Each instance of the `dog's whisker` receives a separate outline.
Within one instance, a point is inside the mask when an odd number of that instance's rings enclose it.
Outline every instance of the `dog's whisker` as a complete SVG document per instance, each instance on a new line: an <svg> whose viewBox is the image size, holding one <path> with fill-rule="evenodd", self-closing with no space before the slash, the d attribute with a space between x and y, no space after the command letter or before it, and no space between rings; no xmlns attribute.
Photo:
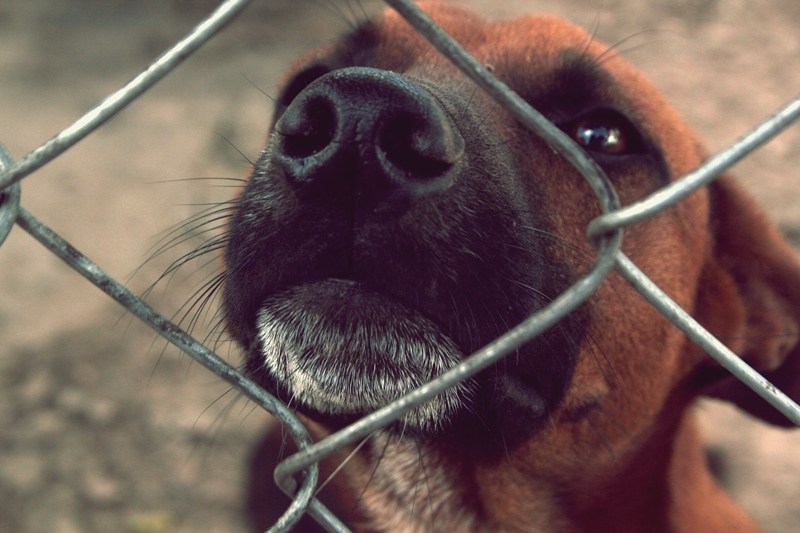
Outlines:
<svg viewBox="0 0 800 533"><path fill-rule="evenodd" d="M227 320L225 313L220 311L216 315L216 319L209 329L209 333L204 342L209 341L214 338L212 345L214 351L218 351L220 346L225 343L229 344L229 349L234 346L234 342L232 338L229 337L225 338L226 333L226 329L225 327Z"/></svg>
<svg viewBox="0 0 800 533"><path fill-rule="evenodd" d="M236 151L243 160L249 164L251 168L255 168L255 162L248 157L243 151L236 146L232 140L225 135L217 132L217 136L223 140L232 148Z"/></svg>
<svg viewBox="0 0 800 533"><path fill-rule="evenodd" d="M200 420L204 415L208 414L213 407L228 398L227 402L215 415L210 425L209 423L210 431L203 433L208 433L212 435L211 439L205 442L209 450L214 446L220 433L226 421L231 419L230 414L235 404L246 399L235 387L226 387L226 389L221 393L209 404L205 407L197 417L193 425L193 429L195 429Z"/></svg>
<svg viewBox="0 0 800 533"><path fill-rule="evenodd" d="M155 281L150 284L142 293L145 298L158 286L163 283L165 279L170 279L184 266L192 262L201 257L209 255L213 257L213 253L224 249L227 243L227 236L223 234L208 239L198 246L170 263L170 264ZM214 257L208 264L217 261ZM197 270L201 270L207 265L203 265Z"/></svg>
<svg viewBox="0 0 800 533"><path fill-rule="evenodd" d="M374 432L363 438L347 455L328 476L327 478L320 483L315 490L315 496L318 496L343 469L358 453L364 446L375 434Z"/></svg>
<svg viewBox="0 0 800 533"><path fill-rule="evenodd" d="M634 45L633 47L626 49L622 49L622 45L626 44L633 39L649 34L656 33L665 32L668 30L651 28L652 29L646 29L635 32L617 41L608 47L594 59L595 66L601 66L602 64L616 56L620 55L624 52L628 52L632 50L640 48L651 43L645 43Z"/></svg>
<svg viewBox="0 0 800 533"><path fill-rule="evenodd" d="M350 19L353 23L353 27L357 27L360 23L366 21L369 17L363 4L360 0L345 0L345 4L347 8L349 15Z"/></svg>
<svg viewBox="0 0 800 533"><path fill-rule="evenodd" d="M591 345L591 349L587 350L595 362L598 369L602 376L605 383L607 383L612 390L616 388L619 384L619 378L613 364L600 343L591 332L587 332L586 335L587 342Z"/></svg>
<svg viewBox="0 0 800 533"><path fill-rule="evenodd" d="M498 103L494 102L488 111L489 112L482 113L482 117L479 121L476 126L479 128L483 128L488 120L497 113L498 113L504 110Z"/></svg>
<svg viewBox="0 0 800 533"><path fill-rule="evenodd" d="M350 30L355 30L357 26L355 21L341 8L340 3L334 0L313 0L324 9L332 14ZM348 6L349 6L349 2L345 2Z"/></svg>
<svg viewBox="0 0 800 533"><path fill-rule="evenodd" d="M580 57L591 62L593 59L590 53L590 50L593 44L597 42L597 35L599 31L600 25L600 20L599 13L596 13L594 18L592 22L591 28L588 34L586 42L581 52Z"/></svg>
<svg viewBox="0 0 800 533"><path fill-rule="evenodd" d="M172 262L150 287L146 290L145 294L149 294L157 285L166 279L171 278L184 266L199 258L225 249L228 242L228 236L223 234L209 239L194 249Z"/></svg>
<svg viewBox="0 0 800 533"><path fill-rule="evenodd" d="M420 443L414 443L417 450L418 465L418 474L414 484L415 488L413 501L415 505L418 500L416 487L423 483L425 488L425 496L429 510L427 520L431 526L431 530L435 529L433 525L437 511L434 500L434 489L431 484L431 475L427 467L425 459L428 455L423 453ZM417 510L416 504L414 510ZM420 482L420 476L422 481ZM414 516L412 512L412 517Z"/></svg>
<svg viewBox="0 0 800 533"><path fill-rule="evenodd" d="M593 257L597 252L592 248L581 243L576 243L545 229L537 227L522 225L521 229L530 232L538 237L542 238L564 247L572 251L577 252L587 257Z"/></svg>
<svg viewBox="0 0 800 533"><path fill-rule="evenodd" d="M223 214L222 216L209 218L196 226L189 228L182 234L171 239L160 247L152 254L151 259L155 258L177 246L181 245L193 239L209 234L211 234L209 240L218 239L222 236L218 234L227 229L229 218L229 214ZM199 247L201 248L206 245L208 241Z"/></svg>
<svg viewBox="0 0 800 533"><path fill-rule="evenodd" d="M465 102L464 107L464 112L468 111L472 106L473 101L479 89L477 85L473 85L473 89L471 93Z"/></svg>
<svg viewBox="0 0 800 533"><path fill-rule="evenodd" d="M608 455L613 461L617 461L618 457L612 441L608 436L603 425L596 422L595 418L591 414L586 417L587 423L595 432L595 434ZM596 413L605 417L607 421L615 426L619 430L626 431L615 417L607 413L603 405L599 405L595 410Z"/></svg>
<svg viewBox="0 0 800 533"><path fill-rule="evenodd" d="M187 331L192 332L198 323L202 320L208 321L213 320L217 314L216 310L209 320L208 311L215 307L211 304L219 297L221 289L226 279L226 272L220 272L202 284L194 293L191 297L192 304L185 309L178 323L183 325L188 317L190 318L187 324ZM205 312L205 319L202 318Z"/></svg>
<svg viewBox="0 0 800 533"><path fill-rule="evenodd" d="M366 494L371 485L376 478L377 473L385 455L390 443L390 438L385 437L382 449L378 456L374 457L373 464L367 479L358 495L354 500L350 513L355 514L361 505ZM376 432L369 436L373 437L379 433Z"/></svg>
<svg viewBox="0 0 800 533"><path fill-rule="evenodd" d="M223 176L196 176L194 177L177 178L158 180L148 181L145 183L152 184L181 183L184 182L202 182L206 181L217 182L231 182L236 185L224 184L226 185L209 185L209 187L232 187L234 186L239 187L247 181L246 179L237 177ZM189 205L196 205L194 204L186 204Z"/></svg>
<svg viewBox="0 0 800 533"><path fill-rule="evenodd" d="M241 75L244 80L254 88L261 94L267 98L273 105L278 105L278 99L270 93L261 87L254 81L249 78L246 74L242 73ZM256 166L254 162L253 167L254 171Z"/></svg>
<svg viewBox="0 0 800 533"><path fill-rule="evenodd" d="M416 515L418 498L420 485L420 478L425 475L424 466L422 459L421 447L416 446L417 452L417 467L412 485L410 519L413 522ZM431 507L431 503L429 500L429 508ZM427 478L425 480L427 483Z"/></svg>
<svg viewBox="0 0 800 533"><path fill-rule="evenodd" d="M216 215L225 213L232 214L236 209L236 201L227 201L209 202L201 204L189 204L195 207L204 207L201 211L191 216L187 219L176 224L164 231L162 236L153 248L161 245L168 239L177 234L180 238L189 234L197 234L207 224L224 218L225 217L213 218Z"/></svg>
<svg viewBox="0 0 800 533"><path fill-rule="evenodd" d="M227 212L229 216L236 209L232 202L225 202L226 206L220 208L221 203L215 203L205 212L179 224L152 246L148 254L148 258L128 276L128 282L132 279L146 266L168 251L180 246L193 239L209 233L227 229L227 224L219 224L211 228L204 228L204 226L227 219L225 215L206 220L210 215L216 215ZM153 285L158 284L157 280Z"/></svg>

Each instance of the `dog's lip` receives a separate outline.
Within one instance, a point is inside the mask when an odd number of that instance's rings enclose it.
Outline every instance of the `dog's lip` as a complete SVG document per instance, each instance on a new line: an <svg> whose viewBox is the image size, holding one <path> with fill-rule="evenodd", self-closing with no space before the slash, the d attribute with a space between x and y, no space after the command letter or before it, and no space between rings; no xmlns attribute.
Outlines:
<svg viewBox="0 0 800 533"><path fill-rule="evenodd" d="M433 321L411 308L357 280L332 277L319 280L299 283L278 291L266 298L259 312L257 323L260 353L264 367L276 382L301 406L318 413L340 416L363 415L380 407L421 386L463 360L463 352ZM403 426L426 432L439 430L469 403L474 391L470 384L459 384L406 414L402 420Z"/></svg>

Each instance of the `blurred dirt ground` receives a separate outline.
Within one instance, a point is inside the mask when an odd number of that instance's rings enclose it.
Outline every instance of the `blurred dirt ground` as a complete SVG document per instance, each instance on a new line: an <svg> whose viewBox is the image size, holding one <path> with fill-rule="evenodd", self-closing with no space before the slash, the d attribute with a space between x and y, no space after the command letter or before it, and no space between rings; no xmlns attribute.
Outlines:
<svg viewBox="0 0 800 533"><path fill-rule="evenodd" d="M244 515L247 458L270 424L267 416L233 395L219 379L170 348L16 227L0 252L0 531L50 532L117 531L249 531ZM201 204L223 200L236 193L222 183L187 178L245 176L250 159L258 155L269 118L270 98L281 71L298 52L339 34L361 10L355 2L264 0L255 3L220 35L149 93L81 144L23 182L23 205L135 291L142 293L183 250L179 246L143 265L163 232L202 209ZM649 74L716 150L800 91L800 4L793 0L605 0L598 2L543 0L469 1L487 14L505 15L532 10L555 12L595 31L602 40L619 43L626 56ZM62 129L105 96L133 77L164 49L186 33L215 4L210 0L4 0L0 5L0 140L17 159ZM735 496L770 532L800 530L800 434L769 429L723 406L708 403L700 408L709 440L727 468L727 480ZM791 237L800 237L800 174L800 127L796 126L736 168L736 172ZM170 316L194 293L204 274L188 271L159 286L148 301ZM236 364L239 356L222 344L220 353ZM377 1L364 1L366 10L375 10Z"/></svg>

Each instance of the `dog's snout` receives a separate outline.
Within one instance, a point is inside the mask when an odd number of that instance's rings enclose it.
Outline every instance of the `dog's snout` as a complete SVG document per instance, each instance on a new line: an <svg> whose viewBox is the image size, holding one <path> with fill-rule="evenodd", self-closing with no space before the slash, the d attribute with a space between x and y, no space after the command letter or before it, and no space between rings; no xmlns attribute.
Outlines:
<svg viewBox="0 0 800 533"><path fill-rule="evenodd" d="M347 191L364 202L380 202L399 198L412 199L447 189L454 181L454 168L465 154L463 138L442 106L427 90L398 74L375 69L354 67L331 72L312 83L293 100L276 125L278 140L272 156L293 186L302 191L312 191L324 198Z"/></svg>

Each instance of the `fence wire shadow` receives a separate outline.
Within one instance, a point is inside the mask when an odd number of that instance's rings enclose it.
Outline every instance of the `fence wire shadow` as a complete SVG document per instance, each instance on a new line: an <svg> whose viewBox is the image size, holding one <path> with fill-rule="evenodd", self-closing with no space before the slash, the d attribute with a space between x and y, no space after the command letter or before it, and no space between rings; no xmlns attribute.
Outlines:
<svg viewBox="0 0 800 533"><path fill-rule="evenodd" d="M601 169L574 142L478 63L409 0L384 0L429 41L516 118L543 139L581 173L594 192L603 214L589 224L586 237L598 248L593 267L551 303L441 376L319 442L312 442L304 426L288 408L126 288L20 205L21 180L47 164L92 132L151 87L240 13L253 0L227 0L185 37L152 63L146 70L56 136L15 163L0 144L0 245L15 223L97 287L169 341L277 418L297 444L299 452L283 460L275 470L275 481L294 500L270 531L288 531L307 512L330 531L349 531L344 524L313 496L319 480L318 462L346 445L356 442L447 389L491 365L554 324L586 300L613 269L619 272L637 291L720 364L800 427L800 406L745 363L661 291L621 250L623 228L656 215L705 185L800 118L800 96L796 97L746 134L687 175L638 202L621 208L614 188Z"/></svg>

